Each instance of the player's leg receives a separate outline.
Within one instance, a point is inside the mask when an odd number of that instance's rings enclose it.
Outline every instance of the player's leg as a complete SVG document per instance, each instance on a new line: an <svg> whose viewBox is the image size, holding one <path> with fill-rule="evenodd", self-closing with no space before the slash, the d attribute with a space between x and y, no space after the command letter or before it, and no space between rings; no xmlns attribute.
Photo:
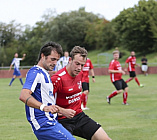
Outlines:
<svg viewBox="0 0 157 140"><path fill-rule="evenodd" d="M137 77L135 77L135 80L138 85L139 87L140 85L140 83Z"/></svg>
<svg viewBox="0 0 157 140"><path fill-rule="evenodd" d="M128 95L128 88L127 86L124 90L123 97L123 103L124 105L128 105L127 101Z"/></svg>
<svg viewBox="0 0 157 140"><path fill-rule="evenodd" d="M110 104L111 98L112 98L117 95L121 93L123 91L122 88L122 84L120 80L113 82L114 86L115 86L116 90L112 92L109 96L106 97L108 103Z"/></svg>
<svg viewBox="0 0 157 140"><path fill-rule="evenodd" d="M37 130L34 132L36 136L38 139L39 140L65 140L69 139L70 140L75 140L75 139L70 132L63 127L60 123L51 121L46 122L39 130Z"/></svg>
<svg viewBox="0 0 157 140"><path fill-rule="evenodd" d="M81 112L77 118L77 122L74 130L74 135L75 135L82 138L89 140L111 140L106 133L102 128L101 125L96 122L90 118L83 112L82 113Z"/></svg>
<svg viewBox="0 0 157 140"><path fill-rule="evenodd" d="M82 94L81 99L83 105L82 109L84 110L89 108L86 107L88 98L89 90L89 83L83 82L82 85L83 90Z"/></svg>
<svg viewBox="0 0 157 140"><path fill-rule="evenodd" d="M127 83L134 79L134 76L132 76L132 71L129 71L130 75L130 78L125 81Z"/></svg>
<svg viewBox="0 0 157 140"><path fill-rule="evenodd" d="M106 132L101 128L103 127L100 127L95 133L92 137L92 139L90 140L111 140L111 137L110 139Z"/></svg>
<svg viewBox="0 0 157 140"><path fill-rule="evenodd" d="M122 79L122 87L124 91L123 94L123 103L124 105L128 105L127 101L128 93L128 86L126 82Z"/></svg>
<svg viewBox="0 0 157 140"><path fill-rule="evenodd" d="M21 74L20 70L17 70L17 75L19 78L21 85L23 85L22 77Z"/></svg>
<svg viewBox="0 0 157 140"><path fill-rule="evenodd" d="M11 86L16 77L16 75L13 75L13 76L9 84L9 86Z"/></svg>
<svg viewBox="0 0 157 140"><path fill-rule="evenodd" d="M22 76L20 74L19 79L21 83L21 85L23 85Z"/></svg>

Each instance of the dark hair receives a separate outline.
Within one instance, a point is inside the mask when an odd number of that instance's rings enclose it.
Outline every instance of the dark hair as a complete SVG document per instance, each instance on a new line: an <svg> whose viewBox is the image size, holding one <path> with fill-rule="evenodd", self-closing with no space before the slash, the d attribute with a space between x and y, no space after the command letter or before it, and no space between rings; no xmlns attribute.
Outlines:
<svg viewBox="0 0 157 140"><path fill-rule="evenodd" d="M41 47L38 58L37 62L38 61L39 62L41 58L41 55L43 52L44 56L47 56L51 54L51 51L56 51L59 55L60 53L60 57L63 53L61 45L51 41L51 42L46 43L43 47Z"/></svg>
<svg viewBox="0 0 157 140"><path fill-rule="evenodd" d="M83 57L85 57L83 58L87 57L88 52L87 51L85 48L79 46L75 46L70 53L70 55L73 61L75 55L79 54Z"/></svg>

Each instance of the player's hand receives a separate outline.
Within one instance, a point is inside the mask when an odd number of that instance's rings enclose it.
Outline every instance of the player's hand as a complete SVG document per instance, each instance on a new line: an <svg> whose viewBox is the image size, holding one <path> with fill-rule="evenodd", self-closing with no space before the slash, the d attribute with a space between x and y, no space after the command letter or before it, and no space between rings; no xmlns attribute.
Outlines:
<svg viewBox="0 0 157 140"><path fill-rule="evenodd" d="M43 110L46 112L51 112L52 114L60 112L59 111L59 109L55 106L57 105L51 105L49 106L45 106Z"/></svg>
<svg viewBox="0 0 157 140"><path fill-rule="evenodd" d="M25 55L27 54L23 54L23 57L27 56Z"/></svg>
<svg viewBox="0 0 157 140"><path fill-rule="evenodd" d="M92 78L93 83L95 83L95 78Z"/></svg>
<svg viewBox="0 0 157 140"><path fill-rule="evenodd" d="M59 110L59 114L61 114L66 117L70 119L73 118L76 112L75 110L69 109L65 109L58 106L57 106Z"/></svg>
<svg viewBox="0 0 157 140"><path fill-rule="evenodd" d="M125 75L125 71L121 70L121 72L124 76Z"/></svg>
<svg viewBox="0 0 157 140"><path fill-rule="evenodd" d="M125 68L124 71L127 72L127 68Z"/></svg>

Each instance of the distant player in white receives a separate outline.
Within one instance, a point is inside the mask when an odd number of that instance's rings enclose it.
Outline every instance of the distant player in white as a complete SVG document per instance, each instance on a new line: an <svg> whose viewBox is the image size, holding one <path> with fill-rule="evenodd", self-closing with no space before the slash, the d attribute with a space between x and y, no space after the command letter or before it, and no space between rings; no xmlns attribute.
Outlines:
<svg viewBox="0 0 157 140"><path fill-rule="evenodd" d="M19 77L19 79L22 85L23 85L22 77L19 69L20 63L20 61L25 59L26 53L25 55L24 53L22 58L18 58L18 53L15 53L14 57L10 66L9 73L10 71L11 70L13 65L14 65L14 71L13 76L9 84L10 87L13 81L14 81L16 77Z"/></svg>
<svg viewBox="0 0 157 140"><path fill-rule="evenodd" d="M38 140L75 140L75 138L58 122L57 117L57 113L60 113L69 118L73 117L75 113L75 111L71 109L64 109L56 105L55 104L55 100L53 92L53 85L50 78L48 71L52 71L57 62L57 61L62 53L62 49L60 45L53 42L49 42L42 47L39 54L38 64L30 69L27 74L26 81L21 92L19 99L23 102L25 103L26 115L27 119L31 125L32 129Z"/></svg>
<svg viewBox="0 0 157 140"><path fill-rule="evenodd" d="M66 66L68 64L70 56L69 58L69 52L67 51L65 51L64 54L65 55L58 60L56 65L54 69L53 68L54 73L55 73Z"/></svg>
<svg viewBox="0 0 157 140"><path fill-rule="evenodd" d="M66 51L64 52L64 56L59 59L59 61L63 69L68 63L69 61L69 53L70 52Z"/></svg>

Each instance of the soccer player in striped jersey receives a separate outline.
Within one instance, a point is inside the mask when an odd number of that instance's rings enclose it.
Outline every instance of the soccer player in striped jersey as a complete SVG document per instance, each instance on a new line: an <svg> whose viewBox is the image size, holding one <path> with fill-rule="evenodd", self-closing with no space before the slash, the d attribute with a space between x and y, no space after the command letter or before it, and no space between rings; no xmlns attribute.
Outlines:
<svg viewBox="0 0 157 140"><path fill-rule="evenodd" d="M52 71L54 67L59 59L62 53L62 49L60 45L53 42L49 42L42 47L40 51L38 60L38 64L30 69L27 74L26 80L20 95L19 99L23 102L25 103L25 107L27 120L28 120L32 127L32 129L38 140L67 140L67 139L71 140L75 140L75 138L58 122L57 117L57 113L61 113L62 114L68 118L72 118L74 116L75 112L74 110L70 109L65 109L60 107L56 105L54 96L53 91L53 85L50 78L48 71Z"/></svg>
<svg viewBox="0 0 157 140"><path fill-rule="evenodd" d="M89 71L91 71L92 79L93 82L95 82L95 76L93 68L94 68L92 63L90 59L88 57L87 60L84 66L83 67L82 71L83 73L82 84L82 88L83 90L81 98L82 104L82 108L83 110L87 110L90 109L86 107L88 98L89 90Z"/></svg>
<svg viewBox="0 0 157 140"><path fill-rule="evenodd" d="M19 69L20 63L20 61L25 59L26 53L25 55L24 53L22 58L18 58L18 53L16 53L15 52L14 57L10 66L9 73L10 71L11 70L13 65L14 65L14 71L13 76L9 84L10 87L17 76L18 78L19 76L19 79L21 83L22 86L23 84L22 77Z"/></svg>
<svg viewBox="0 0 157 140"><path fill-rule="evenodd" d="M112 92L108 97L107 95L107 101L110 105L111 99L112 98L117 95L121 93L122 91L123 93L123 103L124 105L128 105L127 101L128 91L128 87L126 83L122 78L122 75L126 74L125 73L122 69L121 65L118 60L119 58L119 51L113 51L113 57L114 59L110 62L109 66L109 70L111 82L112 82L116 89L116 90Z"/></svg>
<svg viewBox="0 0 157 140"><path fill-rule="evenodd" d="M62 66L62 68L63 68L68 64L70 56L69 58L69 53L70 52L66 51L64 52L64 56L62 56L59 60Z"/></svg>
<svg viewBox="0 0 157 140"><path fill-rule="evenodd" d="M143 84L140 84L140 83L137 77L136 78L135 67L136 66L140 67L141 66L137 64L136 61L135 53L133 50L131 53L131 57L130 55L126 60L125 65L125 71L127 71L127 63L128 65L128 70L130 74L130 78L126 80L126 83L130 82L131 80L135 79L135 80L139 87L143 87Z"/></svg>
<svg viewBox="0 0 157 140"><path fill-rule="evenodd" d="M61 124L72 134L79 137L90 140L111 140L106 133L102 128L101 125L96 122L89 117L82 111L81 106L81 98L82 84L81 82L83 74L82 71L83 66L84 66L87 59L87 52L84 48L77 46L75 46L72 50L70 54L71 56L68 65L62 69L57 72L56 74L52 75L51 79L54 87L54 93L56 93L56 104L66 109L72 109L76 111L75 116L71 119L67 118L64 114L59 114L58 119Z"/></svg>

